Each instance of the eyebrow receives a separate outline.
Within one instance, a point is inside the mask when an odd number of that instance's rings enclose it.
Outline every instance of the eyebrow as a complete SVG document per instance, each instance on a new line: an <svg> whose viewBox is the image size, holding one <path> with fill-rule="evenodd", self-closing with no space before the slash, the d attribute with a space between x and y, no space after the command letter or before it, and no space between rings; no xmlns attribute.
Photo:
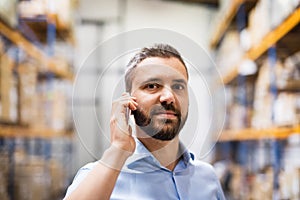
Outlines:
<svg viewBox="0 0 300 200"><path fill-rule="evenodd" d="M187 81L183 79L177 79L172 82L182 83L186 85L187 83Z"/></svg>
<svg viewBox="0 0 300 200"><path fill-rule="evenodd" d="M147 80L142 82L141 85L143 85L150 82L160 82L163 80L156 78L151 78Z"/></svg>
<svg viewBox="0 0 300 200"><path fill-rule="evenodd" d="M142 82L141 85L148 84L146 83L153 82L161 82L162 80L163 79L155 78L151 78L147 80ZM173 82L185 84L186 86L187 83L188 82L183 79L176 79L174 80L173 81Z"/></svg>

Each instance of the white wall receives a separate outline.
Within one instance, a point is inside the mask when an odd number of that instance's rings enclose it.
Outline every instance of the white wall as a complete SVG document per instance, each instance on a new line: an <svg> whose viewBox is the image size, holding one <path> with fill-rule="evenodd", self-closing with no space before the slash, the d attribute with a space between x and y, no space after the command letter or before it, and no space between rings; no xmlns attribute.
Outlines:
<svg viewBox="0 0 300 200"><path fill-rule="evenodd" d="M167 29L175 31L188 37L205 48L208 44L210 24L214 12L211 10L202 6L191 5L166 1L151 0L130 0L124 1L112 0L108 1L102 0L98 1L86 0L80 3L78 18L103 20L107 22L101 27L96 27L92 25L83 25L77 22L76 29L77 46L76 55L76 60L75 65L79 68L90 51L95 48L98 42L105 40L121 32L126 31L143 28L156 28ZM80 114L80 132L85 132L80 134L86 137L85 142L91 151L100 156L107 145L107 143L99 138L99 134L97 128L97 121L91 116L88 110L92 109L93 105L78 105L78 111ZM87 73L81 76L85 86L79 86L79 97L83 99L86 98L92 98L86 90L94 88L97 77L97 73ZM198 103L202 113L199 119L203 124L207 124L207 119L203 116L207 116L209 111L208 107L209 103L208 94L204 86L201 94L197 93L196 95L201 96L202 101ZM118 80L118 74L111 73L106 77L99 93L103 95L100 99L105 98L105 91L111 90L112 83ZM93 159L82 147L78 140L78 150L76 164L77 169L85 163ZM101 68L101 62L93 57L89 62L93 69ZM106 120L109 119L109 113L98 113ZM196 78L193 82L197 85L204 85L202 81ZM102 108L107 107L107 105L102 103L96 110L100 112ZM200 151L196 148L202 143L200 139L194 147L194 151ZM207 59L205 56L202 61L205 63ZM121 16L120 21L118 16Z"/></svg>
<svg viewBox="0 0 300 200"><path fill-rule="evenodd" d="M180 3L165 1L133 0L128 0L128 7L126 11L125 19L125 29L129 30L141 28L159 28L172 30L187 36L196 42L196 43L201 44L206 46L208 41L208 36L207 32L210 19L212 14L211 10L204 7L197 6L194 4L192 5Z"/></svg>

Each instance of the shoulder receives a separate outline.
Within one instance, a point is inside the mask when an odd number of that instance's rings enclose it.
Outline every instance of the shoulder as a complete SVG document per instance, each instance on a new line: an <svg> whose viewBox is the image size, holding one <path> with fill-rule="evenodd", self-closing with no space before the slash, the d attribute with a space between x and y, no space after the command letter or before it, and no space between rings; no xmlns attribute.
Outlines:
<svg viewBox="0 0 300 200"><path fill-rule="evenodd" d="M92 169L96 166L97 162L96 160L96 162L92 162L85 165L79 169L76 175L73 180L72 184L68 187L66 194L67 197L72 191L73 191L77 188L82 181Z"/></svg>
<svg viewBox="0 0 300 200"><path fill-rule="evenodd" d="M212 165L206 162L199 160L196 159L191 162L192 164L193 165L197 168L204 170L210 171L214 172L214 169Z"/></svg>
<svg viewBox="0 0 300 200"><path fill-rule="evenodd" d="M203 178L208 178L217 181L218 179L216 172L213 166L210 164L206 162L199 160L195 159L190 162L194 169L194 172Z"/></svg>
<svg viewBox="0 0 300 200"><path fill-rule="evenodd" d="M186 150L183 155L183 159L186 164L187 164L197 172L201 172L201 174L207 174L216 175L214 167L210 164L206 162L200 160L195 157L194 153L188 150Z"/></svg>
<svg viewBox="0 0 300 200"><path fill-rule="evenodd" d="M194 176L197 180L197 184L198 183L208 186L213 193L216 194L218 200L219 199L225 199L225 197L218 177L213 166L210 164L206 162L200 160L196 160L196 159L192 161L191 162L191 166L193 166L194 170L193 178Z"/></svg>

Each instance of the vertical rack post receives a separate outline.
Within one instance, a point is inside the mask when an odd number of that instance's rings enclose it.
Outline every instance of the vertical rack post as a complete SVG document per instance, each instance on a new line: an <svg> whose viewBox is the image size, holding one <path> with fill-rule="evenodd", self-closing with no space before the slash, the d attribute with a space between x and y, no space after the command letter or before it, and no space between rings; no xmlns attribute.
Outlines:
<svg viewBox="0 0 300 200"><path fill-rule="evenodd" d="M14 194L15 194L14 189L14 185L15 173L14 168L15 170L15 161L14 157L15 149L15 139L13 138L9 138L8 140L7 138L8 146L8 154L9 160L8 183L8 192L10 199L10 200L14 200L15 199Z"/></svg>
<svg viewBox="0 0 300 200"><path fill-rule="evenodd" d="M242 183L241 183L243 186L248 185L247 181L247 177L250 169L249 164L249 158L251 158L252 151L250 150L252 149L251 145L252 143L248 141L243 141L245 142L239 142L238 147L238 161L241 165L243 170L242 171ZM247 82L247 77L244 75L238 75L237 77L238 97L238 104L242 107L244 112L243 112L241 117L242 119L242 125L243 125L245 129L247 125L247 108L248 104L247 99L247 85L246 80ZM237 29L240 33L246 26L247 20L246 18L245 3L242 3L239 8L237 14L236 18L237 24ZM241 192L240 195L242 196L247 193L248 193L249 188L247 187L243 187Z"/></svg>
<svg viewBox="0 0 300 200"><path fill-rule="evenodd" d="M247 101L247 97L246 86L247 88L246 80L246 76L242 75L238 75L237 77L238 91L239 96L238 97L238 103L242 105L245 110L242 117L243 121L243 125L246 125L246 120ZM246 4L242 3L239 8L237 14L237 28L240 33L246 26L246 22L245 5Z"/></svg>
<svg viewBox="0 0 300 200"><path fill-rule="evenodd" d="M279 174L281 166L281 155L282 149L280 141L276 140L271 141L271 154L273 158L272 161L273 171L273 200L278 200L279 198ZM274 123L274 119L275 115L274 110L274 104L277 97L276 76L276 61L277 57L276 52L276 48L277 47L273 46L268 49L268 57L270 69L270 93L272 97L271 116L272 123Z"/></svg>
<svg viewBox="0 0 300 200"><path fill-rule="evenodd" d="M48 50L47 52L49 57L53 56L55 52L53 51L55 51L54 47L55 49L56 30L56 24L55 15L52 13L50 13L47 17L47 44ZM51 11L51 5L49 5L50 9ZM51 4L51 2L48 3Z"/></svg>

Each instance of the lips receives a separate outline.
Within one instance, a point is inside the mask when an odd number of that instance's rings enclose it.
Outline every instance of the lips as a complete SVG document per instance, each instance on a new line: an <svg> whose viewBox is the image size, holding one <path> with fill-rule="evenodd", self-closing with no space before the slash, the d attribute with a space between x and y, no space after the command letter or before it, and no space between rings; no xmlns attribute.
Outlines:
<svg viewBox="0 0 300 200"><path fill-rule="evenodd" d="M171 120L176 119L178 119L178 115L179 116L176 112L172 111L161 111L153 113L154 114L151 116L155 116L159 118L168 119L173 119Z"/></svg>
<svg viewBox="0 0 300 200"><path fill-rule="evenodd" d="M177 116L177 114L175 112L171 111L166 111L164 112L158 112L153 114L158 115L172 115Z"/></svg>
<svg viewBox="0 0 300 200"><path fill-rule="evenodd" d="M156 116L160 118L169 118L171 119L176 118L180 118L181 114L180 111L175 108L174 105L170 104L165 105L163 104L160 106L155 106L151 109L150 114L150 116Z"/></svg>

